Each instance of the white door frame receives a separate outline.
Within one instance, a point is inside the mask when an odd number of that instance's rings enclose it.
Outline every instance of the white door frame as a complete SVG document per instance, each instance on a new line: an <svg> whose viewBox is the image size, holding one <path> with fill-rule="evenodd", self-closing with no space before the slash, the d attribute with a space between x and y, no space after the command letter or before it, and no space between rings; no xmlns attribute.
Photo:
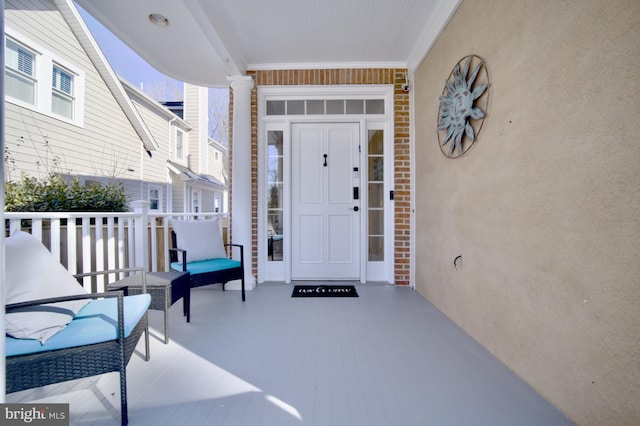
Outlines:
<svg viewBox="0 0 640 426"><path fill-rule="evenodd" d="M267 136L270 131L282 132L284 143L283 151L290 154L283 160L283 178L286 187L291 178L290 156L291 150L291 128L294 123L340 123L345 122L358 123L360 128L361 148L360 166L361 232L360 281L365 282L369 279L393 283L394 260L393 256L394 234L394 215L393 202L386 196L385 207L385 262L368 262L367 250L368 250L366 166L366 143L368 130L383 130L385 137L385 194L393 190L393 139L394 95L393 85L350 85L348 86L258 86L258 222L257 236L258 240L258 282L273 281L291 282L291 246L285 234L283 245L284 260L279 262L268 261L267 240L267 179L266 174ZM310 99L343 100L382 99L384 103L384 113L376 114L335 114L313 115L295 114L267 115L267 101L306 100ZM284 233L291 236L291 199L286 194L290 189L290 185L284 190L283 211Z"/></svg>

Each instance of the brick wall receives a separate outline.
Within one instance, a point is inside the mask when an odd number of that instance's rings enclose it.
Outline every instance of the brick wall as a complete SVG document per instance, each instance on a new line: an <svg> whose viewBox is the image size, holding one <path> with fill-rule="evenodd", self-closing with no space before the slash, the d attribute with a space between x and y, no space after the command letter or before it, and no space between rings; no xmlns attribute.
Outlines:
<svg viewBox="0 0 640 426"><path fill-rule="evenodd" d="M409 94L400 88L405 81L406 69L376 69L329 69L248 71L247 75L252 76L256 84L251 96L252 180L252 225L253 231L252 242L254 263L252 267L253 274L257 276L257 263L256 265L258 243L257 238L257 192L258 186L257 165L257 87L275 85L333 85L362 84L394 84L394 173L395 187L394 218L395 224L394 247L394 281L396 285L408 285L410 277L410 209L411 191ZM233 97L231 93L229 107L231 112L233 107ZM230 134L229 141L230 147L234 144ZM232 117L230 117L230 128L232 128ZM231 147L230 158L234 151Z"/></svg>

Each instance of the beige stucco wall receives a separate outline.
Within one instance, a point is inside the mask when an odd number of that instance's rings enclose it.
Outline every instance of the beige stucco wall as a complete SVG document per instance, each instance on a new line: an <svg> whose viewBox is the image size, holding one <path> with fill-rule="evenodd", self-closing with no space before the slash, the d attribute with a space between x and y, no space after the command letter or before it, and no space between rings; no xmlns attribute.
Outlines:
<svg viewBox="0 0 640 426"><path fill-rule="evenodd" d="M640 106L640 1L464 0L415 76L416 252L416 289L576 423L605 425L640 424L640 141L638 137ZM477 143L464 157L454 160L445 158L440 151L435 130L440 94L453 65L470 53L486 59L492 82L488 114ZM460 254L463 260L456 271L452 261Z"/></svg>

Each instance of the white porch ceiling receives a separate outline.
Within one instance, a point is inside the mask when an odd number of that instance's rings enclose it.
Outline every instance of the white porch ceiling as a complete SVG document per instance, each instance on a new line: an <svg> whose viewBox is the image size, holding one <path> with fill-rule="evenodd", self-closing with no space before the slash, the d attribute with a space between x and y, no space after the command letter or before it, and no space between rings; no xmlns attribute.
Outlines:
<svg viewBox="0 0 640 426"><path fill-rule="evenodd" d="M404 67L412 69L418 65L457 7L461 0L181 0L75 0L84 8L159 71L177 79L204 86L227 86L226 76L243 74L248 70L286 68ZM153 13L163 14L169 21L169 26L160 27L150 23L148 16Z"/></svg>

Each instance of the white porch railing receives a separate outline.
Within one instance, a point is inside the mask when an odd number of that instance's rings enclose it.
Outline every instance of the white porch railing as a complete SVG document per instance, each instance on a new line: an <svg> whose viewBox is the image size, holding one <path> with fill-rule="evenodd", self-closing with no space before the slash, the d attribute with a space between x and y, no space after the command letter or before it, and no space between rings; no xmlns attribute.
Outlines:
<svg viewBox="0 0 640 426"><path fill-rule="evenodd" d="M100 271L134 267L147 267L147 271L168 271L170 264L168 257L168 249L170 245L169 218L178 218L186 220L220 218L223 232L229 214L208 212L200 213L150 213L146 211L146 205L140 205L132 212L123 213L79 212L51 213L29 212L5 212L5 221L9 223L4 235L9 235L18 230L30 232L47 246L53 255L73 274L94 271ZM94 292L103 292L107 283L123 277L112 275L84 278L83 285L87 290ZM142 204L134 201L135 205Z"/></svg>

